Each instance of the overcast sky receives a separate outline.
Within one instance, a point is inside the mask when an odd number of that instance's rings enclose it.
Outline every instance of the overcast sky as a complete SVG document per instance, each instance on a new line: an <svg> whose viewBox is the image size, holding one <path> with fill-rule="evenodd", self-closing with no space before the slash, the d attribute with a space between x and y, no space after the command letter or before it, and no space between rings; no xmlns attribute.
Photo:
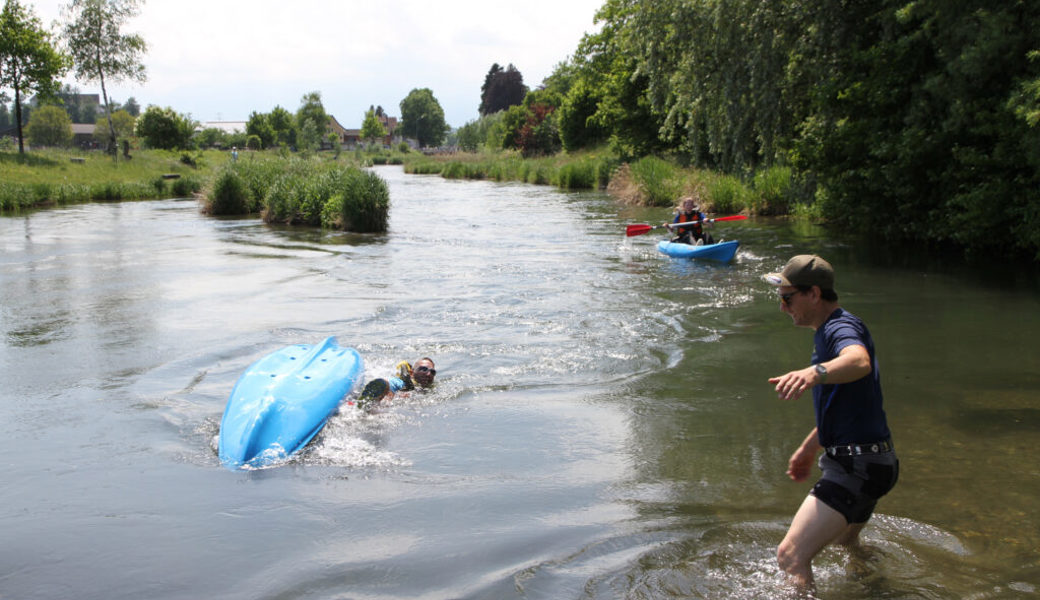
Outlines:
<svg viewBox="0 0 1040 600"><path fill-rule="evenodd" d="M138 15L123 31L142 35L149 47L145 58L148 82L106 85L110 96L120 103L133 96L143 108L150 104L170 107L197 120L245 121L251 111L268 112L278 104L295 113L305 92L320 91L325 109L347 128L358 128L368 107L380 104L391 116L400 116L399 102L414 88L430 88L444 110L447 123L455 128L477 118L481 86L492 63L516 65L528 87L536 88L558 63L573 55L583 34L600 30L593 17L605 0L527 0L504 2L478 0L147 0ZM61 18L66 0L21 0L24 6L31 6L46 28ZM66 80L84 93L100 93L100 86L75 81L70 75Z"/></svg>

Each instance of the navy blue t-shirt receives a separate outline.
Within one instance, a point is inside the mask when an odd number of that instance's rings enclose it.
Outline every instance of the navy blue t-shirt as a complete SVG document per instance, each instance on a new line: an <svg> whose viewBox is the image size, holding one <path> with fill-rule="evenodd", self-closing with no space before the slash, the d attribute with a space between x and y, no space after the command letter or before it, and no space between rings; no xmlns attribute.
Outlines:
<svg viewBox="0 0 1040 600"><path fill-rule="evenodd" d="M870 443L887 439L890 435L883 407L883 399L878 368L873 341L867 327L859 318L839 307L829 316L827 321L815 332L812 363L816 364L836 358L842 349L851 345L862 345L870 356L871 372L855 382L819 385L813 388L814 404L819 441L825 447L837 445Z"/></svg>

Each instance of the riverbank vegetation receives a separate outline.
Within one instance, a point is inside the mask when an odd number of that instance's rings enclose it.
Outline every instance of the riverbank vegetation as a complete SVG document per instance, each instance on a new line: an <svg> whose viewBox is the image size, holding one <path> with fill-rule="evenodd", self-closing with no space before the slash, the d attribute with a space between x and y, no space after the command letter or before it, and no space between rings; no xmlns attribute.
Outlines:
<svg viewBox="0 0 1040 600"><path fill-rule="evenodd" d="M358 232L386 232L390 197L385 183L378 175L360 168L378 157L383 164L403 161L401 154L384 151L369 153L291 153L283 149L264 152L242 152L235 161L227 151L186 151L137 150L130 159L115 160L100 151L82 153L49 149L26 154L0 151L0 213L94 201L134 200L197 196L205 212L213 215L258 216L267 222L318 226Z"/></svg>
<svg viewBox="0 0 1040 600"><path fill-rule="evenodd" d="M576 52L520 103L467 124L459 130L459 146L468 151L511 149L527 157L609 146L638 179L640 169L667 171L661 164L637 164L643 157L656 156L677 168L717 172L718 194L758 211L808 213L838 227L884 239L956 246L970 252L1028 255L1040 260L1040 100L1040 30L1031 25L1040 17L1040 4L924 1L820 5L793 1L732 0L711 3L686 0L607 0L596 16L602 30L584 37ZM668 190L653 190L645 196L653 204ZM763 192L778 186L786 191L779 197ZM650 174L651 180L670 181L671 175ZM742 189L751 189L751 200L741 201Z"/></svg>
<svg viewBox="0 0 1040 600"><path fill-rule="evenodd" d="M405 171L414 174L436 174L453 179L484 179L498 181L514 181L555 186L565 190L598 189L607 191L622 203L633 205L674 207L681 196L691 195L699 197L703 209L720 214L742 213L764 215L783 215L794 214L819 218L810 204L799 204L791 168L783 166L773 166L761 169L747 180L711 170L678 165L675 161L651 155L625 162L612 149L604 148L528 158L517 151L486 151L445 155L411 155L404 158Z"/></svg>
<svg viewBox="0 0 1040 600"><path fill-rule="evenodd" d="M595 17L601 29L582 38L575 52L535 89L528 88L516 67L493 64L481 89L479 118L459 128L453 137L464 153L439 158L380 156L372 161L404 160L411 173L438 173L445 177L527 181L570 189L606 188L625 202L671 206L682 194L697 193L716 213L796 214L887 241L952 246L968 252L1040 258L1040 56L1040 3L926 0L825 4L794 1L606 0ZM317 91L305 95L295 116L282 108L251 115L243 138L249 147L310 156L331 141L338 161L342 140L329 136L329 119ZM93 199L147 197L149 186L166 195L165 179L153 173L123 184L1 181L0 208ZM402 102L396 137L417 140L419 146L440 146L448 129L432 89L414 89ZM215 144L215 132L192 134L196 123L170 109L148 108L135 133L148 147L185 149L204 139ZM37 20L9 11L4 27L35 32L37 43L7 55L26 60L50 44ZM268 208L278 219L309 222L317 209L301 205L284 213ZM204 173L175 185L197 188L214 181ZM38 82L3 80L16 94ZM380 132L371 118L365 136L376 140ZM107 138L110 148L118 135L113 121ZM69 67L59 59L45 75ZM236 184L228 175L219 190ZM39 135L50 134L41 121ZM121 140L126 153L133 141Z"/></svg>
<svg viewBox="0 0 1040 600"><path fill-rule="evenodd" d="M41 149L28 154L13 152L0 152L0 213L92 201L129 200L190 196L201 189L213 169L228 159L226 153L213 151L199 152L136 151L131 159L120 158L116 161L101 152L79 152L55 149Z"/></svg>
<svg viewBox="0 0 1040 600"><path fill-rule="evenodd" d="M386 232L389 207L389 190L379 175L350 164L294 157L262 157L226 163L216 174L211 185L204 192L204 211L214 215L236 215L259 214L265 222L309 225L358 232Z"/></svg>
<svg viewBox="0 0 1040 600"><path fill-rule="evenodd" d="M572 154L526 158L516 151L500 151L496 152L464 153L446 155L405 155L403 161L405 171L414 174L437 174L449 179L484 179L496 181L516 181L544 185L551 185L564 189L594 189L606 187L612 174L621 162L610 152L581 152Z"/></svg>

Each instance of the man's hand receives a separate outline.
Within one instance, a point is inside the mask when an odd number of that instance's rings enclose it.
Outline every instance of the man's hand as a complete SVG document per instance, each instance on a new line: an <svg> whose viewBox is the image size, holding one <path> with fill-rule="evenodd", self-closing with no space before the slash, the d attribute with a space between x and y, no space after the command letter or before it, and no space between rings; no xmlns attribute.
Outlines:
<svg viewBox="0 0 1040 600"><path fill-rule="evenodd" d="M770 378L769 383L775 384L776 391L779 398L785 400L794 400L800 398L802 394L816 385L819 376L812 365L807 368L790 372L782 376Z"/></svg>
<svg viewBox="0 0 1040 600"><path fill-rule="evenodd" d="M804 448L800 448L789 458L789 465L786 473L794 482L801 482L806 480L810 475L816 455L816 451L808 451Z"/></svg>

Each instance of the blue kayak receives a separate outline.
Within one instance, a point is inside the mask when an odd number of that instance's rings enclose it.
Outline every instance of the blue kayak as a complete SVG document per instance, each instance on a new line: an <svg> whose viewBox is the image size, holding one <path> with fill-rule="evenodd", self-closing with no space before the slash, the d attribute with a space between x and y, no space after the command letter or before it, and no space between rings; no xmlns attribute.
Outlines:
<svg viewBox="0 0 1040 600"><path fill-rule="evenodd" d="M364 362L356 350L338 346L336 337L330 337L316 345L296 345L285 347L262 358L253 364L241 375L230 396L221 422L218 451L221 463L229 469L262 467L282 461L305 446L322 428L344 398L361 380Z"/></svg>
<svg viewBox="0 0 1040 600"><path fill-rule="evenodd" d="M692 258L713 260L723 262L728 262L732 260L739 245L739 241L730 241L707 245L696 246L687 244L676 243L663 240L658 243L658 250L668 256L679 258Z"/></svg>

